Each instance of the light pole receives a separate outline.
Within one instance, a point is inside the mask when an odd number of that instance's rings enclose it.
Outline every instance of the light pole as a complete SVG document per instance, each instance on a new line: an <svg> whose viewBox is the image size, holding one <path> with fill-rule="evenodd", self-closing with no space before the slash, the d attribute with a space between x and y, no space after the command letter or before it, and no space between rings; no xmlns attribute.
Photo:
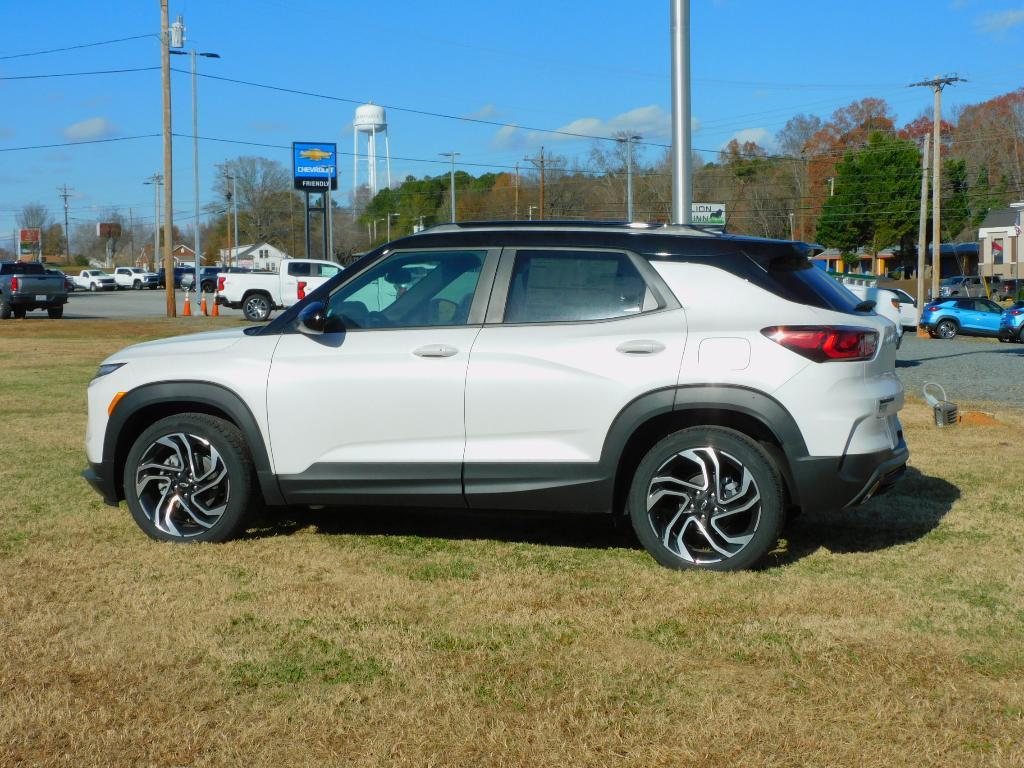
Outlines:
<svg viewBox="0 0 1024 768"><path fill-rule="evenodd" d="M528 205L528 220L531 221L533 220L533 210L537 210L538 206L532 205Z"/></svg>
<svg viewBox="0 0 1024 768"><path fill-rule="evenodd" d="M632 150L633 142L641 139L641 135L629 134L620 140L625 143L626 148L627 180L626 178L627 186L626 192L627 202L627 222L631 222L634 220L633 207L633 196L632 179L633 159Z"/></svg>
<svg viewBox="0 0 1024 768"><path fill-rule="evenodd" d="M373 238L375 243L378 236L377 228L378 223L387 219L385 218L376 218L373 222Z"/></svg>
<svg viewBox="0 0 1024 768"><path fill-rule="evenodd" d="M691 97L690 86L690 0L670 0L672 124L672 223L688 225L692 222Z"/></svg>
<svg viewBox="0 0 1024 768"><path fill-rule="evenodd" d="M229 240L229 246L225 266L231 266L233 261L232 254L232 250L230 245L231 239L231 224L230 217L234 219L233 223L234 245L236 252L239 247L238 238L238 217L237 200L236 177L232 174L225 174L225 179L231 180L231 190L230 197L229 220L228 224L229 228L228 236Z"/></svg>
<svg viewBox="0 0 1024 768"><path fill-rule="evenodd" d="M197 290L197 295L201 290L200 271L201 265L200 220L199 146L198 131L197 85L197 57L213 58L220 59L220 54L209 52L200 52L193 48L187 53L180 50L169 50L172 55L189 55L191 66L193 149L194 201L194 279L193 284Z"/></svg>
<svg viewBox="0 0 1024 768"><path fill-rule="evenodd" d="M391 219L400 217L400 213L389 213L387 216L387 239L389 243L391 240Z"/></svg>
<svg viewBox="0 0 1024 768"><path fill-rule="evenodd" d="M144 185L152 185L154 189L155 222L154 227L153 260L153 267L155 271L159 262L160 211L160 188L163 182L162 174L154 173L148 180L144 181ZM166 268L165 270L165 282L166 280Z"/></svg>
<svg viewBox="0 0 1024 768"><path fill-rule="evenodd" d="M455 158L462 153L454 152L448 152L440 153L441 156L450 158L451 162L450 179L450 199L451 213L450 220L453 224L456 220L456 204L455 181Z"/></svg>

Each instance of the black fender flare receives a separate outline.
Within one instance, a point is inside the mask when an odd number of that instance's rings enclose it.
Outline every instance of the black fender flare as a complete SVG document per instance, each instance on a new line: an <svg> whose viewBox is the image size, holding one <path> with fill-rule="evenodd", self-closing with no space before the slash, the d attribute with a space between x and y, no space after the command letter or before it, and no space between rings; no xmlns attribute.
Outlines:
<svg viewBox="0 0 1024 768"><path fill-rule="evenodd" d="M118 403L106 426L102 462L114 485L114 492L120 494L120 475L123 468L117 465L118 457L124 458L130 448L126 443L125 429L140 412L151 407L166 404L177 406L196 404L199 411L212 410L224 413L242 432L250 452L262 493L267 504L276 505L284 503L276 477L273 472L266 444L252 411L239 395L227 387L213 383L183 380L145 384L129 391Z"/></svg>

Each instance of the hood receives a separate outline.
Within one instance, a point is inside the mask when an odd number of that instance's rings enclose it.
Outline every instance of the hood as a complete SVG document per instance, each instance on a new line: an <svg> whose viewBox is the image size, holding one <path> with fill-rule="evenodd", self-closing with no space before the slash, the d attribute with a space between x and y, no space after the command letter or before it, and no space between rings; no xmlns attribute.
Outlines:
<svg viewBox="0 0 1024 768"><path fill-rule="evenodd" d="M105 362L124 362L135 359L176 355L188 355L217 352L227 349L244 336L245 328L231 329L178 336L146 342L128 347L110 356Z"/></svg>

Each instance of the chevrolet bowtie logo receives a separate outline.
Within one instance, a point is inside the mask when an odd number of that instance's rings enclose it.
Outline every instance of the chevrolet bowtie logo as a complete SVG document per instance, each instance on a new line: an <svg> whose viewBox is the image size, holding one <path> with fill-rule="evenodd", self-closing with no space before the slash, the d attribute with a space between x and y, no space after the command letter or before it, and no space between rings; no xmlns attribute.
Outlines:
<svg viewBox="0 0 1024 768"><path fill-rule="evenodd" d="M303 150L298 153L300 157L314 161L326 160L332 157L332 153L318 148Z"/></svg>

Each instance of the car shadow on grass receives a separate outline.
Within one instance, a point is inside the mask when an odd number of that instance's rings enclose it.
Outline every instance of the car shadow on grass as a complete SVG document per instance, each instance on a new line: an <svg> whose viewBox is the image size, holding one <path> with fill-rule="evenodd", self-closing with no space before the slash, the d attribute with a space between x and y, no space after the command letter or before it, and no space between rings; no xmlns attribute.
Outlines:
<svg viewBox="0 0 1024 768"><path fill-rule="evenodd" d="M485 540L567 547L641 549L627 518L605 514L587 514L428 509L409 506L398 508L293 508L269 510L247 533L248 538L288 535L310 528L323 535L402 536L456 540Z"/></svg>
<svg viewBox="0 0 1024 768"><path fill-rule="evenodd" d="M828 513L807 512L790 521L784 533L784 545L766 560L767 567L791 564L821 549L840 554L876 551L917 541L936 528L960 496L960 488L944 479L923 474L915 468L908 468L907 473L893 490L859 507Z"/></svg>

